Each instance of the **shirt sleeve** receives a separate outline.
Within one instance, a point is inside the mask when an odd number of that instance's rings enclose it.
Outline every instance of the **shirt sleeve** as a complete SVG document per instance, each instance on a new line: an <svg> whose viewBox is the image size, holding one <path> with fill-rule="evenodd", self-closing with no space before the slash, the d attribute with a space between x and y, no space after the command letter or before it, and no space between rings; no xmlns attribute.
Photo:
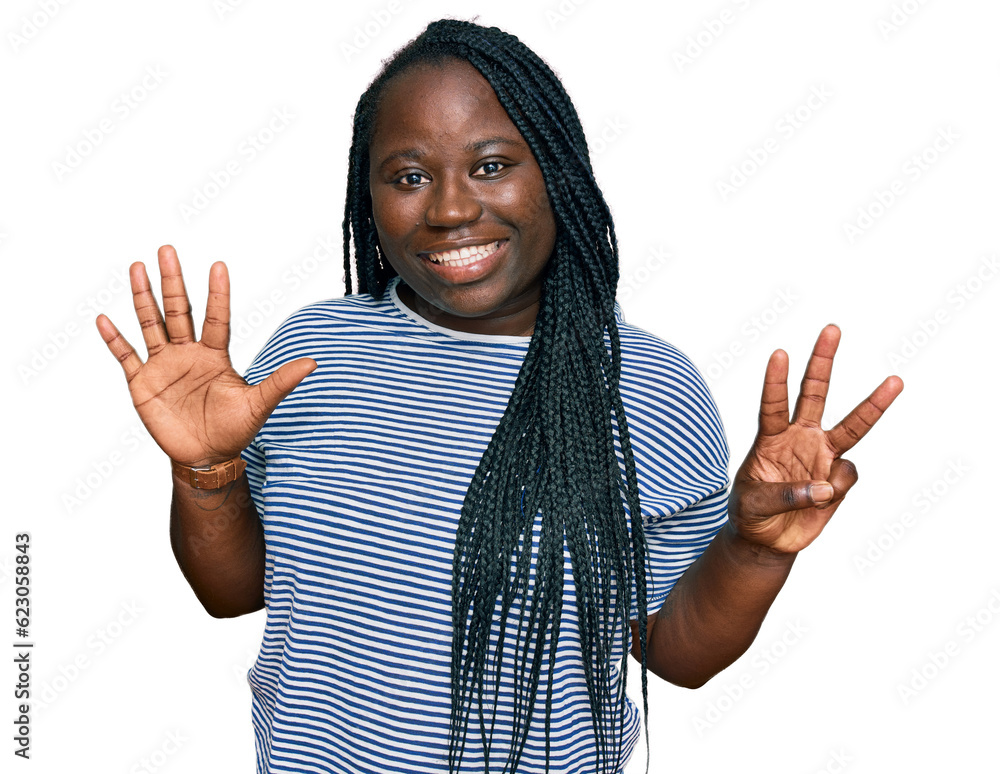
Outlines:
<svg viewBox="0 0 1000 774"><path fill-rule="evenodd" d="M309 337L302 337L301 332L316 327L316 310L322 306L323 301L300 308L281 323L256 356L244 374L245 380L252 385L258 384L282 365L304 356L315 356L308 346ZM247 464L246 474L253 502L261 518L265 518L263 488L266 482L266 456L267 444L265 439L269 418L248 447L240 455ZM279 408L275 413L281 413Z"/></svg>
<svg viewBox="0 0 1000 774"><path fill-rule="evenodd" d="M700 556L727 519L729 449L718 410L705 381L691 361L677 349L647 333L634 329L622 332L623 346L621 389L635 459L643 526L648 552L647 579L647 614L655 613L685 570ZM634 590L631 619L639 618Z"/></svg>
<svg viewBox="0 0 1000 774"><path fill-rule="evenodd" d="M266 475L266 463L264 455L255 439L241 454L242 458L247 464L246 473L251 496L258 514L263 514L264 503L262 494L262 490Z"/></svg>
<svg viewBox="0 0 1000 774"><path fill-rule="evenodd" d="M250 384L258 384L282 365L300 357L314 355L309 346L310 337L301 336L302 330L310 330L317 325L315 311L323 302L300 308L281 323L256 356L244 374L244 378ZM248 464L245 473L253 502L259 517L267 530L267 518L264 489L267 479L268 425L281 410L280 404L240 457ZM266 605L270 606L274 569L274 557L268 547L265 562L264 595Z"/></svg>

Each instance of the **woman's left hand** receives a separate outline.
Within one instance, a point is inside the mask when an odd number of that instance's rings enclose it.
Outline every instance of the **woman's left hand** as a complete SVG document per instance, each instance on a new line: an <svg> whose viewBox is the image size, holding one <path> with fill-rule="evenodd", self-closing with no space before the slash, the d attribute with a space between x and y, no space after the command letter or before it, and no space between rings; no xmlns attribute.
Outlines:
<svg viewBox="0 0 1000 774"><path fill-rule="evenodd" d="M830 324L821 331L809 361L791 422L788 415L788 356L783 350L776 350L769 359L761 401L758 433L750 451L735 477L729 503L729 519L736 532L746 540L779 554L794 554L810 544L822 531L858 477L854 465L840 456L850 449L868 432L904 388L899 376L889 376L870 395L831 430L823 431L821 424L833 361L840 339L840 329Z"/></svg>

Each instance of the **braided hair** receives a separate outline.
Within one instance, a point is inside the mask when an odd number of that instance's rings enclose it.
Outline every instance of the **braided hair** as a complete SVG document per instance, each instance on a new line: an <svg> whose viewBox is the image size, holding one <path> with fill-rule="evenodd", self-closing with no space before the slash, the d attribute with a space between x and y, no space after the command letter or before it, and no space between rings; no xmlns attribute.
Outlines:
<svg viewBox="0 0 1000 774"><path fill-rule="evenodd" d="M515 772L522 757L544 671L546 761L549 757L554 669L563 611L564 552L568 550L575 589L581 651L600 772L617 771L621 763L631 588L636 590L644 715L648 713L646 666L646 553L634 461L619 386L621 354L614 307L618 273L618 249L611 213L594 178L585 136L577 113L557 76L535 53L509 33L463 21L440 20L394 54L360 99L355 112L343 230L346 291L351 294L351 248L353 244L359 291L381 297L395 270L381 259L369 188L369 147L381 95L389 81L415 64L465 60L484 77L539 163L557 226L555 245L545 271L535 327L509 402L470 484L459 519L453 562L452 704L449 733L449 771L459 770L471 723L480 727L488 772L501 680L513 681L515 698L510 743L499 771ZM611 663L617 636L621 638L621 665ZM537 548L532 544L536 521L540 521Z"/></svg>

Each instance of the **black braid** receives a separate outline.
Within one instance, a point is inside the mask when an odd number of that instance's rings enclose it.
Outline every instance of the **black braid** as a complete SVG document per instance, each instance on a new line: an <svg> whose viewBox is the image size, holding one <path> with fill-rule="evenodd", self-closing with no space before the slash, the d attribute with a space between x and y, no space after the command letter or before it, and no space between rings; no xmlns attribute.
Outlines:
<svg viewBox="0 0 1000 774"><path fill-rule="evenodd" d="M380 258L369 188L369 145L381 95L388 81L415 64L464 59L483 74L540 165L557 228L555 247L546 270L534 332L506 409L472 479L459 520L453 564L452 708L448 770L459 771L473 713L482 738L489 772L501 672L514 680L513 734L505 760L494 760L495 771L516 772L526 743L543 672L547 673L545 735L549 751L555 657L563 612L564 556L568 549L577 598L583 666L591 706L599 772L616 772L621 764L631 587L637 592L644 720L648 715L646 667L646 552L634 462L619 386L621 355L614 305L618 273L618 249L611 213L595 180L582 125L567 93L552 70L517 38L498 29L455 20L436 21L389 60L358 102L355 114L343 227L345 284L351 294L351 249L353 245L359 292L381 296L395 271ZM620 690L612 696L615 665L610 662L616 630L623 633ZM540 513L541 525L534 578L530 577L534 524ZM624 476L615 449L613 422L617 424ZM514 638L514 656L503 659L508 638Z"/></svg>

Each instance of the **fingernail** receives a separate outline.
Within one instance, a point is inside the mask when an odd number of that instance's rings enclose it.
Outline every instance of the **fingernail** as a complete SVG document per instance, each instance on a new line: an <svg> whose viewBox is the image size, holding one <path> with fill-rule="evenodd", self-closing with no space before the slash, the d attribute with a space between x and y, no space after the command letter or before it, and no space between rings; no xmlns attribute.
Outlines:
<svg viewBox="0 0 1000 774"><path fill-rule="evenodd" d="M826 483L810 485L809 491L810 495L814 503L823 503L832 499L833 495L833 489L831 485Z"/></svg>

